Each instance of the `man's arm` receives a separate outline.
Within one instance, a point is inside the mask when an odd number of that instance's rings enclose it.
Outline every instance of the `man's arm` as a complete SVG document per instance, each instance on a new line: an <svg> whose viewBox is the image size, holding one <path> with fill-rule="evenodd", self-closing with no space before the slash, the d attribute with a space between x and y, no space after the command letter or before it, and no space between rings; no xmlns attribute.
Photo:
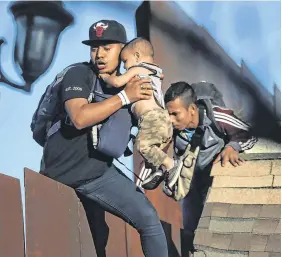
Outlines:
<svg viewBox="0 0 282 257"><path fill-rule="evenodd" d="M116 95L109 98L102 102L96 103L88 103L88 97L90 93L90 89L89 82L85 73L78 74L70 69L65 76L63 80L62 93L65 108L70 118L74 125L78 129L82 129L100 123L118 110L122 107L122 102L119 96ZM147 79L138 80L140 79L134 77L127 84L124 90L130 102L134 102L140 100L147 100L151 98L152 92L150 85L146 84L145 88L141 89L141 84L148 83L151 81ZM80 90L71 90L68 88L74 88Z"/></svg>
<svg viewBox="0 0 282 257"><path fill-rule="evenodd" d="M238 153L252 148L258 140L255 136L252 135L250 126L235 116L233 110L223 108L215 107L214 112L215 119L219 125L227 135L229 140L224 149L219 155L216 159L214 163L219 162L222 158L222 166L225 166L226 162L230 161L233 166L241 165L244 160L240 158Z"/></svg>
<svg viewBox="0 0 282 257"><path fill-rule="evenodd" d="M251 149L255 144L257 142L257 138L256 137L252 135L251 127L237 117L235 115L233 111L229 109L226 109L217 107L215 108L214 109L214 113L215 119L219 125L224 131L227 135L229 139L229 143L225 146L232 146L235 150L239 152Z"/></svg>
<svg viewBox="0 0 282 257"><path fill-rule="evenodd" d="M99 123L111 115L122 107L122 102L118 96L114 96L102 102L96 103L90 103L89 105L87 99L83 98L77 98L69 100L65 102L65 107L68 114L74 125L78 129L82 129Z"/></svg>
<svg viewBox="0 0 282 257"><path fill-rule="evenodd" d="M133 77L139 74L143 74L147 75L150 74L150 71L144 68L140 67L135 67L131 68L123 74L119 76L112 75L106 74L101 74L100 77L108 84L114 87L121 87L128 83Z"/></svg>

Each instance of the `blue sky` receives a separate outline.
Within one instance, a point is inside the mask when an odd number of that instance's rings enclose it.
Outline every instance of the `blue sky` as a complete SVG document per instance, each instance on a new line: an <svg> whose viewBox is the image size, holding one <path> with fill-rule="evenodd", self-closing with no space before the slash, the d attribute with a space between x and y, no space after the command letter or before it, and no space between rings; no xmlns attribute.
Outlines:
<svg viewBox="0 0 282 257"><path fill-rule="evenodd" d="M71 12L75 18L75 23L61 34L54 59L49 69L33 86L33 91L30 95L7 87L0 83L0 172L23 180L23 168L28 167L38 172L42 152L42 148L33 141L30 129L30 123L32 115L37 106L40 97L48 84L52 82L55 75L68 65L77 62L89 60L89 49L80 42L88 38L88 27L95 21L101 19L115 19L125 25L129 40L135 36L135 24L134 17L136 8L141 2L132 2L115 3L107 2L65 2L65 8ZM203 25L235 61L239 64L242 57L262 84L272 92L272 88L274 80L280 87L280 72L281 68L280 61L280 2L231 2L178 2L179 6L199 24ZM19 83L22 81L13 63L15 32L15 26L12 15L7 11L8 2L0 2L0 36L7 39L7 44L2 46L1 66L9 78ZM132 160L126 160L126 165L132 169Z"/></svg>
<svg viewBox="0 0 282 257"><path fill-rule="evenodd" d="M281 86L281 32L281 6L280 1L216 1L206 2L184 1L178 3L188 15L194 19L198 24L204 26L216 40L239 66L242 58L262 84L272 93L273 91L273 83L276 82L281 89Z"/></svg>

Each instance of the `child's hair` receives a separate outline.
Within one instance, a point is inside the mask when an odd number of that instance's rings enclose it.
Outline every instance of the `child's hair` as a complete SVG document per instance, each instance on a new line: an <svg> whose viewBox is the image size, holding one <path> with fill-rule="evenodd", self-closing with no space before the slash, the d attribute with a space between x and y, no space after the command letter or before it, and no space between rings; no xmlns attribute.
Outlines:
<svg viewBox="0 0 282 257"><path fill-rule="evenodd" d="M127 50L131 50L140 52L142 55L149 56L153 57L154 55L154 50L152 44L147 40L141 37L137 37L129 42L125 45L122 51Z"/></svg>
<svg viewBox="0 0 282 257"><path fill-rule="evenodd" d="M172 83L171 85L166 92L164 98L165 103L167 103L174 100L179 97L187 107L191 104L196 103L197 98L196 97L194 89L187 83L182 81L180 82Z"/></svg>

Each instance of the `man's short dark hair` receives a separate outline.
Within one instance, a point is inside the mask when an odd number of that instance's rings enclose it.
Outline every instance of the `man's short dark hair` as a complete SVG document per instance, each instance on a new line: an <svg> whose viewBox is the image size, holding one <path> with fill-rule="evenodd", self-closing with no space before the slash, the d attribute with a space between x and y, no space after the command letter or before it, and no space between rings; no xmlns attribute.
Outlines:
<svg viewBox="0 0 282 257"><path fill-rule="evenodd" d="M187 107L191 104L195 103L197 99L194 90L188 83L182 81L180 82L172 83L171 85L166 92L164 98L166 104L169 102L174 100L179 97Z"/></svg>

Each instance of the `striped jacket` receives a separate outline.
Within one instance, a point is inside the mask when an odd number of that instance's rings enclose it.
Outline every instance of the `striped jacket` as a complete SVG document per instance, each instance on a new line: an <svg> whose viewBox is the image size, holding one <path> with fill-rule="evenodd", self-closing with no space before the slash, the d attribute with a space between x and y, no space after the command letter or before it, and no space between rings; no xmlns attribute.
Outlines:
<svg viewBox="0 0 282 257"><path fill-rule="evenodd" d="M201 127L205 132L202 140L201 149L198 157L197 164L198 168L203 169L212 162L217 155L221 152L224 147L228 145L232 147L237 151L240 152L251 149L258 140L256 137L251 134L251 127L237 117L235 115L233 111L229 109L217 106L213 106L213 111L215 119L217 123L225 134L228 141L227 143L215 133L211 127L211 121L205 114L203 117L203 121L200 121ZM190 139L185 131L181 131L180 133L174 135L175 139L174 146L176 155L182 154L187 144L189 143Z"/></svg>
<svg viewBox="0 0 282 257"><path fill-rule="evenodd" d="M251 127L247 124L234 115L233 110L228 109L216 106L213 108L215 119L220 127L221 127L227 136L230 142L227 144L232 146L233 148L239 152L240 152L251 149L258 140L256 137L251 134Z"/></svg>

